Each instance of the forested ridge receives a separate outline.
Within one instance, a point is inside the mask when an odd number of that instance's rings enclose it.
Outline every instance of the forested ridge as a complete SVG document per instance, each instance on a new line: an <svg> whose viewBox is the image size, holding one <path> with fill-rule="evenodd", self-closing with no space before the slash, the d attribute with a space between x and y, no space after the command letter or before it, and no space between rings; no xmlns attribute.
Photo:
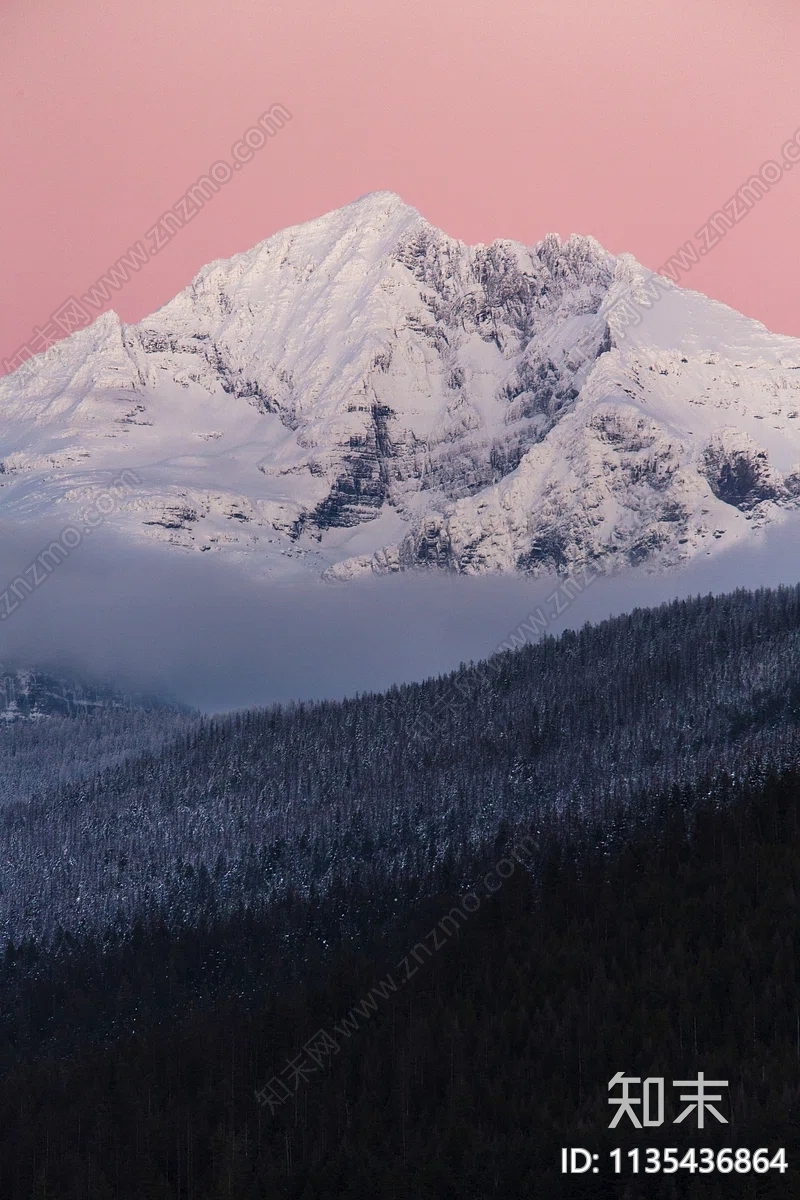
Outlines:
<svg viewBox="0 0 800 1200"><path fill-rule="evenodd" d="M562 1181L553 1165L558 1146L603 1138L607 1082L617 1070L677 1077L693 1068L736 1080L736 1136L794 1148L800 1043L796 914L800 756L800 588L679 601L562 635L430 681L344 701L301 704L210 719L168 715L160 736L150 713L115 726L106 713L73 721L77 746L103 745L126 760L0 807L0 1096L5 1130L0 1151L0 1196L175 1198L385 1196L427 1198L598 1194L594 1182ZM252 1096L318 1030L348 1014L521 838L527 862L395 997L392 989L289 1110L271 1115ZM43 779L57 779L71 752L66 722L31 725L30 760L46 755ZM790 1176L724 1182L751 1195L792 1195ZM701 1181L680 1177L672 1194L687 1194Z"/></svg>
<svg viewBox="0 0 800 1200"><path fill-rule="evenodd" d="M788 1197L800 1195L800 932L796 905L800 882L800 772L793 769L754 788L719 780L712 800L705 789L684 789L653 803L657 826L626 838L616 851L554 845L534 876L520 869L435 951L418 957L414 978L367 1005L428 929L465 901L458 892L438 895L409 913L393 938L339 950L323 971L283 996L265 993L259 1005L228 1002L70 1057L11 1067L0 1082L0 1193L9 1200L162 1200L487 1200L491 1198L688 1197ZM787 1150L788 1173L711 1175L563 1177L559 1149L566 1144L605 1153L614 1146L749 1147ZM608 1082L619 1069L630 1075L728 1080L722 1111L730 1123L698 1131L695 1125L609 1130ZM332 1031L338 1043L272 1112L253 1093L283 1071L320 1029ZM121 1003L136 1012L131 988Z"/></svg>
<svg viewBox="0 0 800 1200"><path fill-rule="evenodd" d="M618 825L647 818L646 797L724 770L739 779L798 761L800 717L800 589L786 589L676 602L561 635L439 679L339 702L304 704L193 722L181 737L94 775L0 809L0 940L36 938L43 947L62 933L83 936L130 929L137 918L159 918L181 927L242 906L261 911L293 895L306 899L414 884L425 895L504 829L535 826L543 841L582 828L590 839L612 837Z"/></svg>
<svg viewBox="0 0 800 1200"><path fill-rule="evenodd" d="M193 712L187 706L113 688L109 685L0 663L0 804L27 800L34 794L93 775L139 754L159 749L192 721Z"/></svg>
<svg viewBox="0 0 800 1200"><path fill-rule="evenodd" d="M157 751L197 721L191 713L161 709L104 710L72 716L53 715L41 720L9 722L4 728L0 723L0 804L29 800L34 795L90 777L144 753Z"/></svg>

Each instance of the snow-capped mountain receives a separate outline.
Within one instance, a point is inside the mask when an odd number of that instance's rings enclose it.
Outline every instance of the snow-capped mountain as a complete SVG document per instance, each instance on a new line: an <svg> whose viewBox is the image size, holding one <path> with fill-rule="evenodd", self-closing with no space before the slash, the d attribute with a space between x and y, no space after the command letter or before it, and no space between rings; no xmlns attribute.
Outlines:
<svg viewBox="0 0 800 1200"><path fill-rule="evenodd" d="M653 286L653 275L627 254L615 258L590 237L550 235L533 248L507 240L471 248L436 229L392 193L376 193L201 270L190 286L148 319L126 326L110 311L0 381L0 516L22 520L44 514L74 521L102 501L112 479L126 468L136 479L108 508L108 522L127 538L156 538L187 551L238 552L272 572L291 561L338 579L431 564L459 572L566 570L580 564L669 564L738 540L795 506L800 492L800 344L694 292Z"/></svg>

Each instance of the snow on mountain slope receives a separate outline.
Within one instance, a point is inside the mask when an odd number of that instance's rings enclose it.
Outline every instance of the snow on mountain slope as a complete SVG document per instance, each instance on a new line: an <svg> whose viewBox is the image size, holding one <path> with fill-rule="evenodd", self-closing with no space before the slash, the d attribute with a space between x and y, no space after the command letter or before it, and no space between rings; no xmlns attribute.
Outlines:
<svg viewBox="0 0 800 1200"><path fill-rule="evenodd" d="M109 312L0 381L0 517L20 521L43 515L75 520L125 467L140 479L108 519L126 538L155 538L185 550L231 553L270 572L306 568L339 580L428 564L465 573L564 569L590 560L607 569L617 564L670 564L743 538L797 504L800 482L800 341L780 336L699 294L672 288L632 327L622 328L618 300L646 289L649 273L627 254L614 259L593 238L549 236L533 248L505 240L472 248L444 235L391 193L376 193L202 270L188 288L152 316L130 327Z"/></svg>

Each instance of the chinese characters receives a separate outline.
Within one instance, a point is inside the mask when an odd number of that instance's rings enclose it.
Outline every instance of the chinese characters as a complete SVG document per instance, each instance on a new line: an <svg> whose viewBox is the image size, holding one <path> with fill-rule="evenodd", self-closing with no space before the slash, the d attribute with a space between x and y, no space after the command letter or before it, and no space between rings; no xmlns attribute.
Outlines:
<svg viewBox="0 0 800 1200"><path fill-rule="evenodd" d="M608 1127L617 1128L623 1116L627 1116L635 1128L661 1126L665 1119L665 1079L661 1077L649 1077L643 1080L639 1077L626 1076L623 1072L617 1072L608 1084L608 1091L621 1088L621 1095L609 1097L609 1104L618 1108ZM728 1080L706 1080L703 1072L699 1072L696 1080L672 1080L672 1087L690 1089L678 1097L686 1106L672 1124L679 1124L692 1114L696 1114L697 1129L705 1129L706 1113L711 1114L719 1123L728 1124L727 1120L714 1105L722 1099L722 1094L707 1089L727 1088ZM634 1096L630 1090L635 1086L640 1094Z"/></svg>

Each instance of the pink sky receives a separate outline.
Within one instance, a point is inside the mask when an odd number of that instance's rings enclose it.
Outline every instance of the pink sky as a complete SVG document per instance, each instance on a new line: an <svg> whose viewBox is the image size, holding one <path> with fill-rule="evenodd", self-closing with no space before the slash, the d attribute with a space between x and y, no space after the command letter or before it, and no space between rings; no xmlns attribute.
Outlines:
<svg viewBox="0 0 800 1200"><path fill-rule="evenodd" d="M448 233L471 242L510 237L533 243L549 231L591 233L613 252L627 250L656 269L800 129L800 11L795 0L498 0L408 0L390 5L383 0L138 0L87 0L75 5L46 0L5 0L0 19L0 91L2 175L0 358L11 357L70 295L79 296L178 199L276 101L286 106L294 117L109 303L129 322L153 310L183 287L203 263L244 249L285 226L306 220L376 189L393 189ZM782 331L800 336L800 165L781 179L696 267L685 281Z"/></svg>

